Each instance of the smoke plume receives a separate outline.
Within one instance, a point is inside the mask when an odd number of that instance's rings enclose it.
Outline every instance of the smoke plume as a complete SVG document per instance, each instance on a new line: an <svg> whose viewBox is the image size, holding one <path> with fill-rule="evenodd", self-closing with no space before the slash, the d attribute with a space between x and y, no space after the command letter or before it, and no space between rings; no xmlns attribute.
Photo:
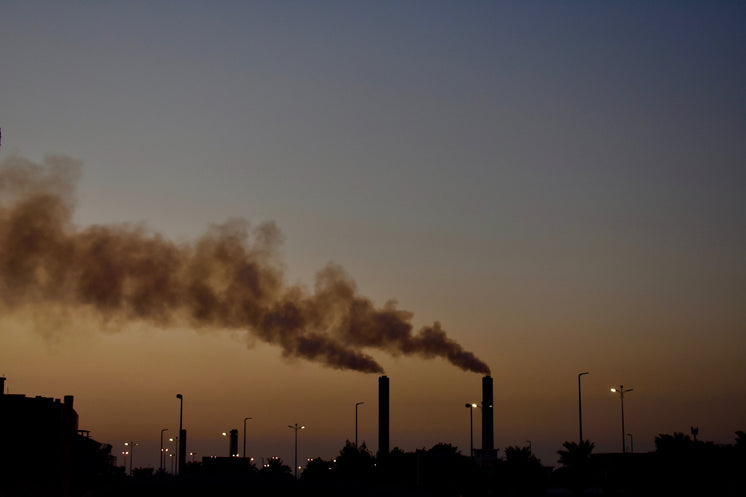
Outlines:
<svg viewBox="0 0 746 497"><path fill-rule="evenodd" d="M186 323L193 327L244 330L266 342L280 347L284 355L317 361L333 368L380 373L383 369L364 349L380 349L390 353L426 357L441 357L464 370L488 374L488 366L447 336L437 322L414 333L411 313L397 308L392 301L377 309L370 300L358 294L356 286L339 266L330 265L318 273L313 292L285 284L277 253L281 233L272 222L250 229L245 221L235 220L212 226L193 243L177 243L139 226L126 225L77 227L73 224L74 190L81 166L65 157L49 157L41 165L15 156L0 162L0 306L10 309L45 304L92 311L104 321L145 321L161 327Z"/></svg>

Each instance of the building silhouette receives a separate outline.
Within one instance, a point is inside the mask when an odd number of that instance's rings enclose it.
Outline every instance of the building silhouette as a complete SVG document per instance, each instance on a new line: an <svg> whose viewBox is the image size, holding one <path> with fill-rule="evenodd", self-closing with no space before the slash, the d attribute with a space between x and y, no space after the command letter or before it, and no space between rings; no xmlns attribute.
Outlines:
<svg viewBox="0 0 746 497"><path fill-rule="evenodd" d="M5 377L0 379L0 495L27 495L62 496L69 495L73 487L80 486L93 475L108 471L113 465L113 458L110 453L111 446L103 445L90 438L88 430L79 430L79 417L73 406L73 395L64 396L62 400L43 396L30 397L20 394L6 394L4 390Z"/></svg>

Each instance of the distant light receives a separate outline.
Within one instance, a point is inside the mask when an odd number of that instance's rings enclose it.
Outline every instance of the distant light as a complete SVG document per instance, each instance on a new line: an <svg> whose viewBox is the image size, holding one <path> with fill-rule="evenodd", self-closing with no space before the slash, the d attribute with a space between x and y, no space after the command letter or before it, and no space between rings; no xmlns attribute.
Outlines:
<svg viewBox="0 0 746 497"><path fill-rule="evenodd" d="M305 426L301 426L300 429L305 429Z"/></svg>
<svg viewBox="0 0 746 497"><path fill-rule="evenodd" d="M222 432L222 436L226 436L228 434L226 432Z"/></svg>
<svg viewBox="0 0 746 497"><path fill-rule="evenodd" d="M476 409L477 405L476 403L472 403L471 405L474 409L475 407Z"/></svg>
<svg viewBox="0 0 746 497"><path fill-rule="evenodd" d="M614 388L610 388L611 393L612 392L616 392L617 390Z"/></svg>

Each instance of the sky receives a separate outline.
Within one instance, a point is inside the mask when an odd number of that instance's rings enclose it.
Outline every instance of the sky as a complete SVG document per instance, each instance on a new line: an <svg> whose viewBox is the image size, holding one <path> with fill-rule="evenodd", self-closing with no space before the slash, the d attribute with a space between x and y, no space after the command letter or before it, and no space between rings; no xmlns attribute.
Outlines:
<svg viewBox="0 0 746 497"><path fill-rule="evenodd" d="M730 444L746 418L746 168L746 6L739 2L161 2L8 2L0 4L0 174L22 163L47 179L63 173L65 230L72 237L102 227L189 251L220 229L247 233L244 250L261 252L262 229L273 228L267 256L276 287L312 297L331 266L360 298L384 313L394 300L415 333L438 322L449 338L489 366L495 381L495 447L529 444L545 464L554 465L563 441L578 439L577 373L583 372L583 431L601 453L621 450L619 398L608 387L634 388L625 398L625 424L637 450L653 450L655 435L699 427L701 439ZM359 401L359 439L377 450L377 373L341 370L318 360L291 357L250 325L131 318L66 298L21 303L4 273L0 319L0 375L7 377L6 392L57 397L74 395L81 426L119 455L126 440L139 442L134 464L157 466L160 429L176 434L181 392L190 448L200 456L228 454L223 432L247 424L247 455L292 460L294 422L308 426L300 435L299 458L334 456L354 432L354 404ZM440 357L427 358L358 343L354 351L373 359L391 379L391 444L409 451L446 441L469 453L469 412L463 404L481 399L481 373L464 371ZM12 182L0 187L0 207L17 201ZM475 415L475 446L479 448L479 416Z"/></svg>

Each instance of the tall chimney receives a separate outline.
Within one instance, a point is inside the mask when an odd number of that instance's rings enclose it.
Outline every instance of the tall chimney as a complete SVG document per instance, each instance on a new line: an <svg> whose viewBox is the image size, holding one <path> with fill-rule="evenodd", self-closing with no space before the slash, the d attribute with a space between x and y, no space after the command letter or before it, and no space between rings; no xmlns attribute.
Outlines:
<svg viewBox="0 0 746 497"><path fill-rule="evenodd" d="M388 454L389 450L389 379L386 375L379 377L379 436L378 455L380 456Z"/></svg>
<svg viewBox="0 0 746 497"><path fill-rule="evenodd" d="M486 457L490 457L486 454L494 450L494 435L493 400L493 380L491 376L485 376L482 380L482 450Z"/></svg>
<svg viewBox="0 0 746 497"><path fill-rule="evenodd" d="M229 457L238 457L239 453L238 452L238 431L239 430L235 429L230 430L229 445Z"/></svg>

